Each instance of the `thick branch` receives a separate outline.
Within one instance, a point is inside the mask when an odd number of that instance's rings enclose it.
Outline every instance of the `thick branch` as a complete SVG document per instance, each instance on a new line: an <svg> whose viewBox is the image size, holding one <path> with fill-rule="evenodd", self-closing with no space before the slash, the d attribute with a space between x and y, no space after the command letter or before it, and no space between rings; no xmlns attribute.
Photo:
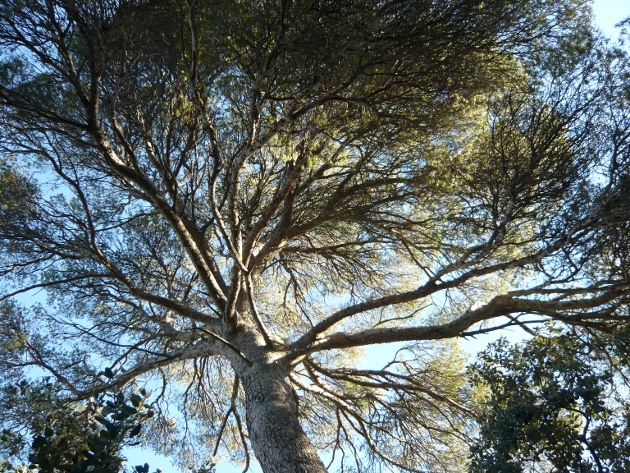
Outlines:
<svg viewBox="0 0 630 473"><path fill-rule="evenodd" d="M602 294L588 298L583 298L571 300L547 301L514 298L509 296L497 296L484 306L475 310L469 311L446 324L430 325L415 327L402 327L371 329L348 333L344 332L338 332L323 337L308 347L302 348L296 343L290 357L295 358L306 353L336 348L344 348L396 342L426 340L436 340L461 336L463 332L478 322L508 315L524 313L541 314L553 319L557 319L569 324L579 324L594 317L588 313L581 317L579 312L609 304L616 306L625 301L624 297L628 291L628 284L621 284L614 287L595 289ZM594 316L606 321L608 317L607 311ZM614 301L620 297L622 301Z"/></svg>

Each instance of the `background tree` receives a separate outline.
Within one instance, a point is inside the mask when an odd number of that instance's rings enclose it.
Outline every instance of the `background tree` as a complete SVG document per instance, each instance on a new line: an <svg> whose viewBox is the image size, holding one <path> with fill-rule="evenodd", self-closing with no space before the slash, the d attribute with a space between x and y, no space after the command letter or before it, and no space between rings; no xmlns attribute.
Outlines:
<svg viewBox="0 0 630 473"><path fill-rule="evenodd" d="M5 300L45 289L47 304L5 305L1 325L3 369L11 374L36 366L49 372L76 400L143 381L158 387L152 437L167 446L206 445L209 455L228 450L249 466L250 447L265 472L326 472L316 451L328 451L342 470L376 471L384 465L408 471L457 471L465 457L470 414L457 351L445 340L548 319L594 331L613 332L628 321L629 119L628 66L625 52L603 45L591 31L588 4L581 0L401 1L397 0L212 2L168 0L8 0L0 8L0 149L3 153L0 206L1 267ZM398 342L407 344L380 370L360 367L361 347ZM168 404L175 405L182 421L177 425L169 418Z"/></svg>
<svg viewBox="0 0 630 473"><path fill-rule="evenodd" d="M119 454L124 445L134 445L134 439L141 431L143 422L152 416L152 410L144 405L146 392L132 394L128 400L122 393L101 395L86 402L73 402L58 396L59 389L48 381L33 384L23 380L15 383L2 385L0 402L7 413L3 423L5 427L0 438L0 471L16 473L83 473L87 472L118 473L124 470L125 459ZM147 464L133 468L133 473L150 473ZM8 459L13 457L29 461L14 467ZM28 450L28 458L19 457Z"/></svg>
<svg viewBox="0 0 630 473"><path fill-rule="evenodd" d="M471 367L473 383L487 387L489 394L481 411L481 436L474 448L470 472L510 472L539 471L616 473L628 471L630 464L629 424L630 414L626 389L618 389L621 380L627 380L628 347L627 330L612 336L585 337L579 332L544 338L536 338L512 347L504 340L495 343L481 354L479 361Z"/></svg>

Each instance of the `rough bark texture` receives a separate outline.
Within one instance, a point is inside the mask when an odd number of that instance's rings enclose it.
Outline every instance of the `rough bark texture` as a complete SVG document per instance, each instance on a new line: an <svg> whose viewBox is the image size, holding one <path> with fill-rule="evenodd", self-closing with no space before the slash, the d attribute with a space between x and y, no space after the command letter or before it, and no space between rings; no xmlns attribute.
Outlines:
<svg viewBox="0 0 630 473"><path fill-rule="evenodd" d="M241 377L246 397L247 422L251 443L257 459L265 473L327 473L326 469L298 421L296 404L292 389L287 381L285 372L274 364L255 364Z"/></svg>

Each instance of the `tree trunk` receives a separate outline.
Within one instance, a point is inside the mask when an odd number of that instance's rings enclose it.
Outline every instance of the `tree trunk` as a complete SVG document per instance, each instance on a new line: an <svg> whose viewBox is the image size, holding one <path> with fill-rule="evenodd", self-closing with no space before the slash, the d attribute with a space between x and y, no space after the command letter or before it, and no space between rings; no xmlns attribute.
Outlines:
<svg viewBox="0 0 630 473"><path fill-rule="evenodd" d="M296 401L284 371L274 364L257 364L246 370L241 377L246 398L246 419L251 443L255 455L265 473L327 473L326 469L298 421Z"/></svg>

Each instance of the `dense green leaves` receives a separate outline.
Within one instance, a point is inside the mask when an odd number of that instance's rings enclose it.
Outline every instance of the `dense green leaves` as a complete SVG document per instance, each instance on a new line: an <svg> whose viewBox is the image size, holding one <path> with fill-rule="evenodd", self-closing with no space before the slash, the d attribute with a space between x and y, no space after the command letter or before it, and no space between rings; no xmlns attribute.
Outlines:
<svg viewBox="0 0 630 473"><path fill-rule="evenodd" d="M35 473L84 473L88 471L107 473L118 473L123 470L125 459L119 454L123 445L133 445L147 419L153 417L153 410L144 404L145 396L134 392L128 399L121 391L115 394L103 394L88 402L74 402L62 396L58 387L48 383L31 383L24 380L18 383L3 386L1 399L3 412L0 416L4 429L0 442L0 455L5 458L16 457L23 460L28 459L28 466L15 467L17 472L22 470ZM1 471L14 471L6 459Z"/></svg>
<svg viewBox="0 0 630 473"><path fill-rule="evenodd" d="M630 401L626 385L619 385L627 375L627 360L618 352L622 345L610 344L611 340L600 336L587 342L573 334L536 338L512 346L504 340L496 342L480 355L478 361L468 369L474 386L487 390L487 396L480 408L480 438L472 448L471 472L500 473L534 471L621 473L630 469ZM624 338L627 333L615 335Z"/></svg>

